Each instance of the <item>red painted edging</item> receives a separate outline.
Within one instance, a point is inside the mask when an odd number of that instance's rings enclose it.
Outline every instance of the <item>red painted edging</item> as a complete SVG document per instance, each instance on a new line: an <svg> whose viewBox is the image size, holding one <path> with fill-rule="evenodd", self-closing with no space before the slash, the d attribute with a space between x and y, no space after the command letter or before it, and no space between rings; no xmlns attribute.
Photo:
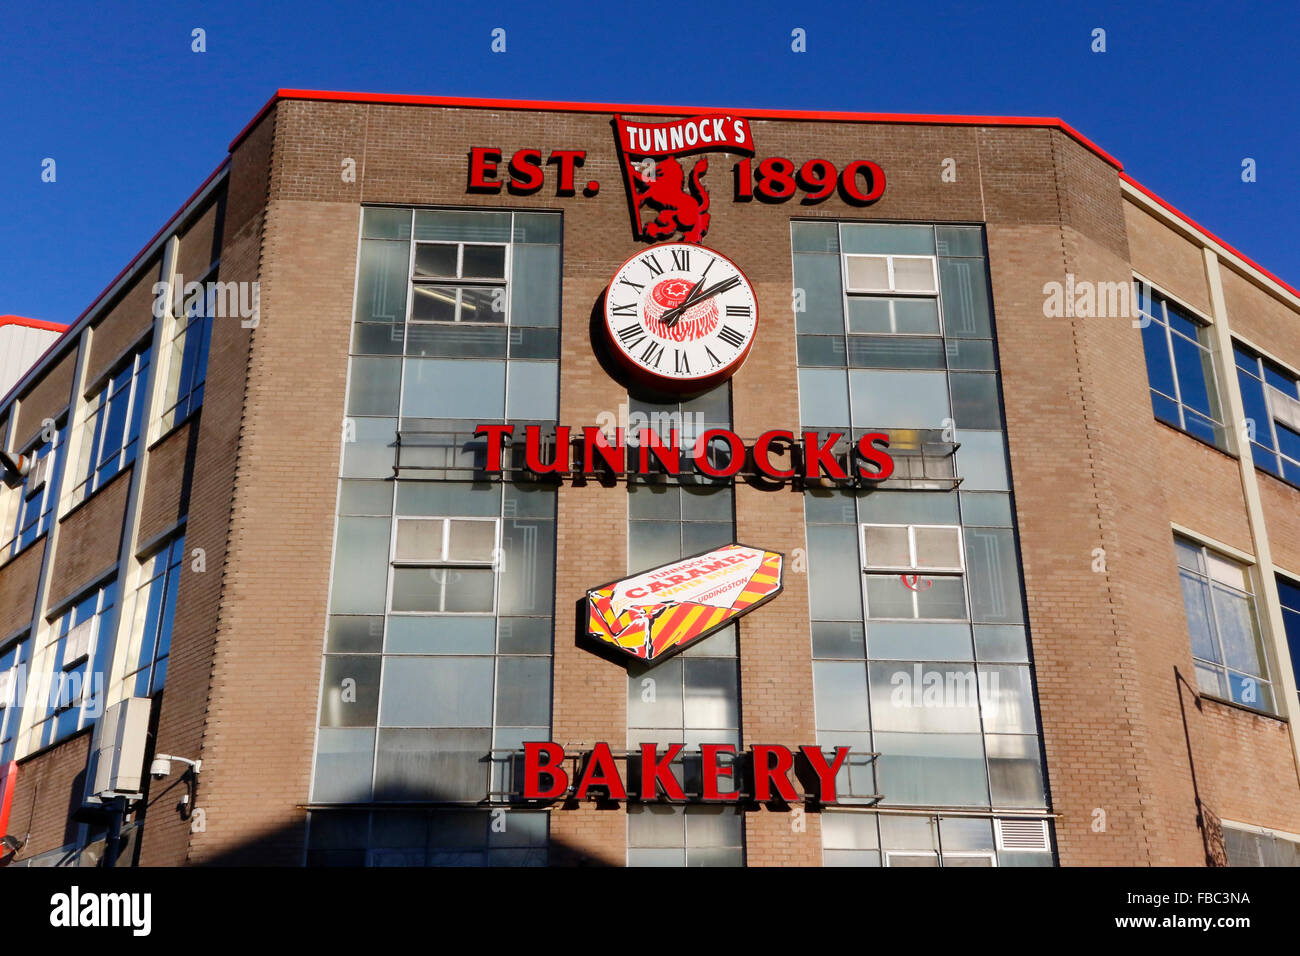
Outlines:
<svg viewBox="0 0 1300 956"><path fill-rule="evenodd" d="M58 323L14 315L0 315L0 326L12 325L48 331L63 332L68 328L67 324Z"/></svg>
<svg viewBox="0 0 1300 956"><path fill-rule="evenodd" d="M17 763L11 760L0 771L0 836L7 835L18 769Z"/></svg>

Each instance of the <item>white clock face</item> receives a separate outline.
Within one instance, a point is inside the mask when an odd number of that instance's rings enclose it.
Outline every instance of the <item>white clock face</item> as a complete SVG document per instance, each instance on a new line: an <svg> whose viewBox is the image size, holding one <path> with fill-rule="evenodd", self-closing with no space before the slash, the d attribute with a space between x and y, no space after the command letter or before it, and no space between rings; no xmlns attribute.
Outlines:
<svg viewBox="0 0 1300 956"><path fill-rule="evenodd" d="M752 344L757 326L757 304L753 287L735 263L713 250L694 244L670 243L651 247L630 257L616 272L606 292L604 314L607 339L613 356L642 383L672 391L701 391L729 378L741 366Z"/></svg>

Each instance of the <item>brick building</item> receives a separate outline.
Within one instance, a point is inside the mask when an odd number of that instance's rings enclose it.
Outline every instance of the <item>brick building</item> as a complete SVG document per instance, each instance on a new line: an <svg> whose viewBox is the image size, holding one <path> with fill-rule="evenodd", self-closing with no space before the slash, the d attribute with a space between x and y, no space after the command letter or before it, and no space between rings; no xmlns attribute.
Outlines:
<svg viewBox="0 0 1300 956"><path fill-rule="evenodd" d="M226 160L0 404L6 480L0 491L0 827L12 865L95 864L113 832L118 865L251 863L293 865L1191 865L1295 862L1300 836L1293 659L1300 626L1300 294L1127 177L1118 162L1059 120L531 103L281 91L233 142ZM734 541L782 554L784 592L673 656L647 663L596 645L584 632L587 589ZM682 744L686 801L522 800L517 752L529 741L553 741L575 756L605 743L628 774L646 745ZM703 745L850 748L834 799L758 802L740 761L741 801L698 799ZM730 475L617 473L538 475L519 460L530 424L552 457L589 426L672 439ZM623 266L646 269L636 322L687 360L722 367L707 392L624 354L604 330L621 305L606 287ZM752 301L688 301L637 255L686 241L701 255L670 273L696 293L703 261L733 262ZM892 473L860 473L853 447L872 433L887 434ZM482 424L517 425L500 472L488 470ZM754 441L773 430L790 433L776 456L795 476L763 475ZM139 780L139 799L114 796L162 754L178 758ZM735 353L709 350L735 312ZM101 769L121 758L123 776L107 789Z"/></svg>

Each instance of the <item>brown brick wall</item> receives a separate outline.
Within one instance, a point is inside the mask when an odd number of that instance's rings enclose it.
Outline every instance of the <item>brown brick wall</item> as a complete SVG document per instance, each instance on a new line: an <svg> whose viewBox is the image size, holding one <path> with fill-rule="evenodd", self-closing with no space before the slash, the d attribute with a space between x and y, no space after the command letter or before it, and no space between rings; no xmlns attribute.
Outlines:
<svg viewBox="0 0 1300 956"><path fill-rule="evenodd" d="M80 807L84 790L85 772L92 732L86 730L35 759L21 762L15 789L10 819L10 833L21 839L30 834L23 849L14 856L17 861L76 843L81 839L81 825L71 822L70 815Z"/></svg>
<svg viewBox="0 0 1300 956"><path fill-rule="evenodd" d="M1180 234L1131 202L1126 201L1123 206L1133 269L1161 287L1177 299L1207 315L1212 314L1203 256L1199 248Z"/></svg>
<svg viewBox="0 0 1300 956"><path fill-rule="evenodd" d="M84 383L86 392L101 383L101 379L110 372L125 351L150 332L153 322L154 286L161 276L161 258L156 258L141 269L140 273L118 300L94 325L90 346L90 358ZM154 362L158 352L155 347Z"/></svg>
<svg viewBox="0 0 1300 956"><path fill-rule="evenodd" d="M19 628L29 626L34 612L37 587L44 555L46 536L42 537L0 568L0 638L7 636Z"/></svg>
<svg viewBox="0 0 1300 956"><path fill-rule="evenodd" d="M191 419L159 441L149 452L149 463L140 508L138 540L143 544L172 527L187 514L191 486L193 479L193 459L198 433L195 421Z"/></svg>
<svg viewBox="0 0 1300 956"><path fill-rule="evenodd" d="M1281 300L1246 278L1239 272L1221 260L1220 269L1226 309L1232 331L1274 356L1293 370L1300 369L1300 339L1295 332L1300 321L1300 310L1284 304Z"/></svg>
<svg viewBox="0 0 1300 956"><path fill-rule="evenodd" d="M77 359L77 350L74 345L57 362L53 363L39 381L35 382L20 398L21 402L14 443L14 451L25 451L28 444L42 430L42 422L47 418L55 418L67 408L71 400L72 385Z"/></svg>
<svg viewBox="0 0 1300 956"><path fill-rule="evenodd" d="M111 569L118 560L133 466L125 469L61 521L48 592L47 607L56 607L92 582L93 578Z"/></svg>

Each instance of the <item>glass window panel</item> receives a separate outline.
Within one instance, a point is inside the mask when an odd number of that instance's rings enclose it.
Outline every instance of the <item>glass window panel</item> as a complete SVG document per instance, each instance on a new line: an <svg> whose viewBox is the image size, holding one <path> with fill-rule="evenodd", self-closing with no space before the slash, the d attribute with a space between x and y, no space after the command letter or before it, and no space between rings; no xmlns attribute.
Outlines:
<svg viewBox="0 0 1300 956"><path fill-rule="evenodd" d="M1193 655L1202 659L1215 662L1221 662L1217 641L1214 636L1209 601L1209 587L1203 582L1183 572L1180 578Z"/></svg>
<svg viewBox="0 0 1300 956"><path fill-rule="evenodd" d="M894 288L899 291L914 292L935 292L934 260L930 259L895 258L893 262L894 274Z"/></svg>
<svg viewBox="0 0 1300 956"><path fill-rule="evenodd" d="M531 517L556 518L557 490L555 485L514 481L504 484L504 514L517 518Z"/></svg>
<svg viewBox="0 0 1300 956"><path fill-rule="evenodd" d="M930 298L895 299L893 305L894 309L895 331L901 334L936 334L940 333L938 306L937 300Z"/></svg>
<svg viewBox="0 0 1300 956"><path fill-rule="evenodd" d="M457 318L457 304L459 300L459 288L451 286L422 284L413 286L412 320L422 322L455 322Z"/></svg>
<svg viewBox="0 0 1300 956"><path fill-rule="evenodd" d="M628 486L629 518L634 519L662 519L674 522L681 521L681 486L635 484L630 482Z"/></svg>
<svg viewBox="0 0 1300 956"><path fill-rule="evenodd" d="M848 301L849 311L849 320L848 327L850 332L865 333L892 333L894 329L892 318L892 305L894 300L885 297L867 296L851 296Z"/></svg>
<svg viewBox="0 0 1300 956"><path fill-rule="evenodd" d="M488 612L492 610L495 575L492 570L450 569L434 569L435 578L440 575L446 579L444 595L444 610L450 613ZM396 591L396 572L395 570L394 599L394 610L406 610L397 606Z"/></svg>
<svg viewBox="0 0 1300 956"><path fill-rule="evenodd" d="M388 618L385 651L390 654L492 654L494 649L494 618L487 616L459 616L449 617L437 616L395 615Z"/></svg>
<svg viewBox="0 0 1300 956"><path fill-rule="evenodd" d="M440 568L429 569L421 568L395 568L393 574L391 606L393 611L420 612L435 612L444 610L443 597L444 570Z"/></svg>
<svg viewBox="0 0 1300 956"><path fill-rule="evenodd" d="M942 428L944 419L950 416L946 375L940 372L855 370L849 372L850 389L852 397L852 424L856 427L880 426L897 427Z"/></svg>
<svg viewBox="0 0 1300 956"><path fill-rule="evenodd" d="M1151 394L1154 418L1178 429L1182 427L1180 409L1175 399L1165 397L1158 394L1153 390Z"/></svg>
<svg viewBox="0 0 1300 956"><path fill-rule="evenodd" d="M493 659L489 657L390 657L385 660L379 718L382 727L482 727L492 725L493 675Z"/></svg>
<svg viewBox="0 0 1300 956"><path fill-rule="evenodd" d="M337 655L327 654L325 658L320 721L322 727L348 727L371 726L375 725L379 691L380 656L355 654Z"/></svg>
<svg viewBox="0 0 1300 956"><path fill-rule="evenodd" d="M331 615L329 622L327 640L327 650L336 653L354 653L377 652L381 650L384 636L384 619L379 616L349 616Z"/></svg>
<svg viewBox="0 0 1300 956"><path fill-rule="evenodd" d="M978 226L936 226L937 252L943 256L982 257L984 253L982 228Z"/></svg>
<svg viewBox="0 0 1300 956"><path fill-rule="evenodd" d="M859 512L863 521L867 523L883 523L902 522L920 524L958 524L957 496L951 492L878 490L857 497Z"/></svg>
<svg viewBox="0 0 1300 956"><path fill-rule="evenodd" d="M402 410L405 417L476 419L481 421L500 420L504 415L505 362L457 361L407 358L405 362Z"/></svg>
<svg viewBox="0 0 1300 956"><path fill-rule="evenodd" d="M865 563L868 568L912 568L911 548L909 529L905 526L864 526L863 533Z"/></svg>
<svg viewBox="0 0 1300 956"><path fill-rule="evenodd" d="M743 816L734 808L719 806L698 805L687 807L685 813L686 845L688 849L703 848L740 847L743 843ZM693 853L691 865L696 865Z"/></svg>
<svg viewBox="0 0 1300 956"><path fill-rule="evenodd" d="M345 480L340 482L340 494L339 513L346 515L391 515L393 506L393 488L391 483L384 481L365 481Z"/></svg>
<svg viewBox="0 0 1300 956"><path fill-rule="evenodd" d="M474 730L380 729L378 736L375 800L391 801L480 800L486 795L490 730Z"/></svg>
<svg viewBox="0 0 1300 956"><path fill-rule="evenodd" d="M683 728L683 662L681 658L671 658L651 668L636 674L629 670L627 713L627 726L632 727Z"/></svg>
<svg viewBox="0 0 1300 956"><path fill-rule="evenodd" d="M802 311L797 310L801 301L796 300L796 327L800 333L829 333L838 334L844 332L844 325L839 256L807 254L794 254L794 285L796 290L802 290Z"/></svg>
<svg viewBox="0 0 1300 956"><path fill-rule="evenodd" d="M558 392L558 363L548 362L512 361L508 366L509 382L509 395L506 417L517 420L549 420L557 418Z"/></svg>
<svg viewBox="0 0 1300 956"><path fill-rule="evenodd" d="M504 323L506 319L504 285L493 287L461 287L460 292L460 305L459 320L463 323Z"/></svg>
<svg viewBox="0 0 1300 956"><path fill-rule="evenodd" d="M493 521L450 519L449 526L447 558L451 561L493 561L496 544L496 523ZM401 542L399 533L399 548Z"/></svg>
<svg viewBox="0 0 1300 956"><path fill-rule="evenodd" d="M459 323L446 324L413 324L408 326L406 332L405 355L426 357L448 356L468 358L506 358L508 329L497 327Z"/></svg>
<svg viewBox="0 0 1300 956"><path fill-rule="evenodd" d="M1197 679L1198 690L1202 693L1220 697L1227 697L1224 671L1218 667L1212 667L1198 662L1194 662Z"/></svg>
<svg viewBox="0 0 1300 956"><path fill-rule="evenodd" d="M947 336L991 339L991 313L984 259L958 259L940 258L939 263L940 285L945 329Z"/></svg>
<svg viewBox="0 0 1300 956"><path fill-rule="evenodd" d="M1012 520L1009 494L960 492L960 498L963 525L1011 528Z"/></svg>
<svg viewBox="0 0 1300 956"><path fill-rule="evenodd" d="M1208 574L1213 580L1238 590L1249 590L1245 568L1235 562L1224 559L1212 552L1206 552Z"/></svg>
<svg viewBox="0 0 1300 956"><path fill-rule="evenodd" d="M457 278L457 273L458 248L457 244L441 244L417 243L414 258L414 275L420 277Z"/></svg>
<svg viewBox="0 0 1300 956"><path fill-rule="evenodd" d="M843 248L846 253L876 253L900 255L933 255L935 251L934 228L929 226L864 223L843 223L840 228Z"/></svg>
<svg viewBox="0 0 1300 956"><path fill-rule="evenodd" d="M863 658L865 654L864 629L861 624L845 622L813 621L812 628L813 657L818 658Z"/></svg>
<svg viewBox="0 0 1300 956"><path fill-rule="evenodd" d="M1024 626L1008 625L975 625L974 630L976 657L982 661L1028 661L1028 654L1026 633Z"/></svg>
<svg viewBox="0 0 1300 956"><path fill-rule="evenodd" d="M888 268L888 258L884 256L846 255L844 259L847 288L854 291L874 291L885 292L890 291Z"/></svg>
<svg viewBox="0 0 1300 956"><path fill-rule="evenodd" d="M839 241L839 228L835 222L820 222L792 221L791 226L793 251L797 253L803 252L818 253L836 253L840 252Z"/></svg>
<svg viewBox="0 0 1300 956"><path fill-rule="evenodd" d="M502 245L478 245L466 244L462 248L461 276L466 278L489 279L505 279L506 246Z"/></svg>
<svg viewBox="0 0 1300 956"><path fill-rule="evenodd" d="M963 564L959 529L955 527L915 527L914 532L916 556L916 567L936 569L960 569Z"/></svg>
<svg viewBox="0 0 1300 956"><path fill-rule="evenodd" d="M1210 418L1217 418L1217 403L1212 403L1210 389L1211 364L1208 353L1192 342L1179 336L1175 335L1171 337L1180 392L1179 397L1182 404L1193 409Z"/></svg>
<svg viewBox="0 0 1300 956"><path fill-rule="evenodd" d="M340 729L322 728L318 735L315 772L312 795L313 802L336 803L368 802L371 798L371 780L374 761L375 729ZM318 838L317 815L313 815L312 836L314 844Z"/></svg>
<svg viewBox="0 0 1300 956"><path fill-rule="evenodd" d="M823 661L814 661L813 665L817 729L857 731L870 730L870 716L868 712L867 673L864 664Z"/></svg>
<svg viewBox="0 0 1300 956"><path fill-rule="evenodd" d="M798 374L801 423L808 425L845 426L849 424L848 385L844 371L833 370L799 369Z"/></svg>
<svg viewBox="0 0 1300 956"><path fill-rule="evenodd" d="M969 664L904 662L871 662L870 667L872 724L877 733L884 731L948 733L978 733L980 729L979 694L974 666Z"/></svg>
<svg viewBox="0 0 1300 956"><path fill-rule="evenodd" d="M841 336L821 335L797 335L797 361L800 366L842 367L846 365L845 339Z"/></svg>
<svg viewBox="0 0 1300 956"><path fill-rule="evenodd" d="M941 576L927 577L922 575L916 592L917 616L922 619L967 620L965 589L960 576Z"/></svg>
<svg viewBox="0 0 1300 956"><path fill-rule="evenodd" d="M848 340L848 364L855 367L876 368L943 369L945 365L943 342L938 336L933 338L887 335L849 335Z"/></svg>
<svg viewBox="0 0 1300 956"><path fill-rule="evenodd" d="M519 243L548 243L557 244L561 242L562 216L554 213L514 213L514 242Z"/></svg>
<svg viewBox="0 0 1300 956"><path fill-rule="evenodd" d="M1142 329L1143 348L1150 386L1168 396L1176 395L1173 370L1168 345L1168 334L1164 325L1157 321L1149 321Z"/></svg>
<svg viewBox="0 0 1300 956"><path fill-rule="evenodd" d="M1023 620L1019 573L1013 536L1009 529L966 529L967 570L973 620L988 623L1018 623Z"/></svg>
<svg viewBox="0 0 1300 956"><path fill-rule="evenodd" d="M866 576L866 584L868 616L873 619L912 619L917 617L915 597L916 592L906 584L911 576L899 574L870 574Z"/></svg>
<svg viewBox="0 0 1300 956"><path fill-rule="evenodd" d="M397 481L396 513L400 515L430 515L496 516L501 504L501 486L492 483Z"/></svg>
<svg viewBox="0 0 1300 956"><path fill-rule="evenodd" d="M729 659L702 659L688 658L683 660L684 678L684 726L699 728L734 728L739 726L738 711L738 673L736 661Z"/></svg>
<svg viewBox="0 0 1300 956"><path fill-rule="evenodd" d="M514 247L512 259L511 323L516 326L533 326L556 327L559 323L560 290L559 286L560 264L560 248L556 245L530 245Z"/></svg>
<svg viewBox="0 0 1300 956"><path fill-rule="evenodd" d="M511 214L503 212L434 210L415 210L414 236L418 240L426 240L494 242L508 242L510 238Z"/></svg>
<svg viewBox="0 0 1300 956"><path fill-rule="evenodd" d="M859 553L856 528L849 526L824 526L810 525L807 529L809 560L810 607L819 619L860 621L862 615Z"/></svg>
<svg viewBox="0 0 1300 956"><path fill-rule="evenodd" d="M727 625L705 638L693 644L681 653L686 657L726 657L733 658L737 657L736 632L736 625L732 623Z"/></svg>
<svg viewBox="0 0 1300 956"><path fill-rule="evenodd" d="M996 376L992 374L954 373L950 375L954 421L957 426L965 428L1001 428L1002 418Z"/></svg>
<svg viewBox="0 0 1300 956"><path fill-rule="evenodd" d="M1166 298L1163 302L1165 307L1166 315L1171 330L1194 340L1199 340L1205 326L1198 320L1191 317L1191 314Z"/></svg>
<svg viewBox="0 0 1300 956"><path fill-rule="evenodd" d="M503 617L498 619L498 653L537 654L550 654L552 647L551 635L552 629L551 622L548 618L534 617Z"/></svg>
<svg viewBox="0 0 1300 956"><path fill-rule="evenodd" d="M409 263L409 243L367 240L361 243L355 318L358 322L401 323L405 321Z"/></svg>
<svg viewBox="0 0 1300 956"><path fill-rule="evenodd" d="M1253 602L1250 597L1236 594L1215 586L1213 590L1213 605L1226 664L1233 669L1257 676L1265 676L1264 657Z"/></svg>
<svg viewBox="0 0 1300 956"><path fill-rule="evenodd" d="M979 734L914 734L876 732L876 750L882 754L877 760L881 791L889 804L903 805L914 804L934 806L989 806L982 738ZM882 842L889 845L884 839L882 820Z"/></svg>
<svg viewBox="0 0 1300 956"><path fill-rule="evenodd" d="M535 358L540 359L559 359L559 336L557 328L544 328L522 327L515 325L509 330L511 357L515 359Z"/></svg>
<svg viewBox="0 0 1300 956"><path fill-rule="evenodd" d="M873 814L834 812L828 811L821 814L822 842L824 848L854 850L877 849L879 845L876 821Z"/></svg>
<svg viewBox="0 0 1300 956"><path fill-rule="evenodd" d="M539 519L505 519L502 524L499 614L550 616L553 609L554 566L556 546L555 521Z"/></svg>
<svg viewBox="0 0 1300 956"><path fill-rule="evenodd" d="M396 415L397 409L401 370L400 359L353 357L350 362L351 378L349 385L348 415Z"/></svg>
<svg viewBox="0 0 1300 956"><path fill-rule="evenodd" d="M996 370L996 363L993 344L990 340L970 339L947 339L946 346L948 364L951 369L973 369Z"/></svg>
<svg viewBox="0 0 1300 956"><path fill-rule="evenodd" d="M988 734L985 738L988 755L990 786L994 806L1012 808L1042 808L1047 805L1037 736Z"/></svg>
<svg viewBox="0 0 1300 956"><path fill-rule="evenodd" d="M396 443L396 420L392 418L351 418L347 423L349 427L345 435L341 476L347 478L387 478L392 476Z"/></svg>
<svg viewBox="0 0 1300 956"><path fill-rule="evenodd" d="M387 518L340 517L338 526L331 610L337 613L383 612L388 565L390 522Z"/></svg>
<svg viewBox="0 0 1300 956"><path fill-rule="evenodd" d="M683 521L708 520L730 522L732 517L732 495L730 486L706 485L684 485L680 487Z"/></svg>
<svg viewBox="0 0 1300 956"><path fill-rule="evenodd" d="M697 554L732 543L735 535L734 526L731 522L713 522L693 521L684 523L681 527L681 550L683 555Z"/></svg>
<svg viewBox="0 0 1300 956"><path fill-rule="evenodd" d="M933 817L882 814L879 818L881 844L886 848L902 850L939 850L937 820Z"/></svg>
<svg viewBox="0 0 1300 956"><path fill-rule="evenodd" d="M500 657L498 665L496 696L496 722L500 725L547 725L551 720L551 660L547 657Z"/></svg>
<svg viewBox="0 0 1300 956"><path fill-rule="evenodd" d="M363 207L363 237L368 238L393 239L409 239L411 235L411 210L403 208Z"/></svg>
<svg viewBox="0 0 1300 956"><path fill-rule="evenodd" d="M989 490L1008 491L1008 482L1005 447L1002 433L994 431L979 431L963 429L958 436L960 446L956 452L957 472L963 479L961 487L963 491Z"/></svg>
<svg viewBox="0 0 1300 956"><path fill-rule="evenodd" d="M872 620L868 634L870 654L873 659L901 660L970 660L972 656L970 628L966 623L954 623L935 621L882 621Z"/></svg>
<svg viewBox="0 0 1300 956"><path fill-rule="evenodd" d="M635 520L628 523L628 566L630 574L659 566L682 557L681 525L675 522Z"/></svg>
<svg viewBox="0 0 1300 956"><path fill-rule="evenodd" d="M979 687L985 733L1035 733L1037 729L1033 700L1032 681L1028 666L999 666L981 665L979 669Z"/></svg>
<svg viewBox="0 0 1300 956"><path fill-rule="evenodd" d="M1234 701L1260 710L1271 711L1275 709L1271 685L1255 676L1244 675L1229 671L1228 675L1230 698Z"/></svg>
<svg viewBox="0 0 1300 956"><path fill-rule="evenodd" d="M397 523L395 554L396 560L414 560L439 561L443 559L445 522L440 519L400 519Z"/></svg>

